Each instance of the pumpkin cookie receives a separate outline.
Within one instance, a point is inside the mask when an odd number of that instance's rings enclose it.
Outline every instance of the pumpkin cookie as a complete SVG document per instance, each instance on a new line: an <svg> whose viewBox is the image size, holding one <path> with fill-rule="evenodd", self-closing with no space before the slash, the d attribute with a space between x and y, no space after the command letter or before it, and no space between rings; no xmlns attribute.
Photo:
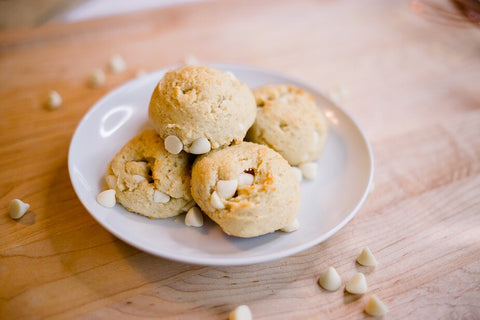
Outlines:
<svg viewBox="0 0 480 320"><path fill-rule="evenodd" d="M155 131L150 129L143 132L128 142L112 160L109 166L105 177L108 187L115 190L117 201L123 205L127 210L152 218L168 218L179 214L188 210L193 203L190 191L190 164L189 155L183 152L177 155L173 155L165 150L163 140L157 135Z"/></svg>
<svg viewBox="0 0 480 320"><path fill-rule="evenodd" d="M230 72L224 72L209 67L187 65L166 73L153 92L149 107L149 118L155 130L166 142L167 150L173 153L183 150L190 153L202 154L233 142L243 140L249 127L253 124L256 113L255 99L246 84L242 83Z"/></svg>
<svg viewBox="0 0 480 320"><path fill-rule="evenodd" d="M201 156L196 159L192 168L191 188L193 197L204 213L217 223L227 234L240 237L252 237L272 232L285 227L294 221L298 212L300 203L300 188L299 183L292 169L286 160L273 150L265 146L249 142L242 142L230 146L221 148Z"/></svg>
<svg viewBox="0 0 480 320"><path fill-rule="evenodd" d="M316 160L321 155L327 136L327 122L325 117L317 106L313 97L306 92L292 85L267 85L253 90L257 106L257 116L254 124L247 133L246 140L266 145L278 152L292 165L298 165Z"/></svg>

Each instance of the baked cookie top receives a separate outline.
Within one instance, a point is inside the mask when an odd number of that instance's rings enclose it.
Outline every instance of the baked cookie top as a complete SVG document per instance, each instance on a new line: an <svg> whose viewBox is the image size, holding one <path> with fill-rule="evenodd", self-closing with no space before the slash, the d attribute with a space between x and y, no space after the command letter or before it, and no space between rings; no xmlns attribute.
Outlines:
<svg viewBox="0 0 480 320"><path fill-rule="evenodd" d="M184 152L174 155L165 150L163 141L154 130L150 129L144 131L126 143L123 147L113 158L107 170L105 178L109 188L115 189L117 199L127 210L153 218L164 218L177 215L185 211L191 201L190 184L190 162L189 155Z"/></svg>
<svg viewBox="0 0 480 320"><path fill-rule="evenodd" d="M316 160L322 152L327 136L327 122L325 117L317 106L313 97L303 90L292 85L267 85L253 90L257 107L257 116L254 124L247 133L246 140L266 145L277 151L292 165L297 165Z"/></svg>
<svg viewBox="0 0 480 320"><path fill-rule="evenodd" d="M184 151L194 153L204 153L192 151L192 145L199 139L206 139L212 150L224 145L228 145L233 141L242 141L249 127L253 124L256 113L255 99L246 84L242 83L231 73L204 66L191 66L187 65L167 72L155 88L152 94L149 109L149 119L157 132L164 140L169 136L175 136L182 142Z"/></svg>
<svg viewBox="0 0 480 320"><path fill-rule="evenodd" d="M272 232L285 227L293 221L298 213L301 195L299 183L290 165L276 152L265 146L248 142L241 142L234 145L218 149L197 158L193 165L191 182L193 198L202 210L224 230L227 234L240 237L252 237Z"/></svg>

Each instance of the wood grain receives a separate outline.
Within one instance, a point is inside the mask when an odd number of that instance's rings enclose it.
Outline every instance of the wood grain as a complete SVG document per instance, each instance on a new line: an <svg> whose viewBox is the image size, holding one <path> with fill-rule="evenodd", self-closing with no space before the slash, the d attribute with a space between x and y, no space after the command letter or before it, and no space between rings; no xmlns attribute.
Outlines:
<svg viewBox="0 0 480 320"><path fill-rule="evenodd" d="M239 304L249 304L256 319L360 319L368 317L361 311L371 293L376 293L390 308L388 319L480 319L480 32L473 24L452 24L445 20L426 19L412 10L408 1L249 1L210 2L65 25L52 24L30 29L0 31L0 219L0 318L101 319L105 318L226 319L230 311ZM115 238L94 221L78 200L68 178L67 161L69 141L80 119L96 100L118 85L133 77L138 68L151 70L177 63L190 53L200 60L247 64L281 72L308 82L327 93L343 92L340 103L358 121L370 139L375 157L375 188L356 217L328 241L296 255L268 263L239 267L202 267L173 262L143 253ZM358 270L366 273L370 293L356 299L341 290L328 294L315 283L322 270L335 265L344 282ZM105 87L90 90L84 84L91 69L105 66L111 53L121 52L129 65L126 73L108 74ZM10 220L7 213L8 202L17 197L31 204L31 211L19 221ZM380 264L374 271L355 265L355 259L364 245L370 246ZM65 104L57 111L47 111L41 104L50 89L59 90ZM437 2L450 11L449 3Z"/></svg>

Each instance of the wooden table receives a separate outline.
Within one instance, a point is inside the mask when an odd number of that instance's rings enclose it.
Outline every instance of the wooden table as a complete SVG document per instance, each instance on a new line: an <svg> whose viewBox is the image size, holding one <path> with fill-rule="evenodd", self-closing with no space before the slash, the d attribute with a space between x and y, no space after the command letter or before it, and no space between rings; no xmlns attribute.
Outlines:
<svg viewBox="0 0 480 320"><path fill-rule="evenodd" d="M209 2L64 25L49 24L30 29L0 32L0 213L0 318L106 319L156 318L175 319L226 319L233 308L243 303L250 306L255 319L352 319L368 317L362 311L369 296L375 292L390 308L390 319L480 319L480 29L455 15L455 19L436 7L434 1L346 1L246 1ZM332 93L363 128L371 142L375 158L375 188L355 218L326 242L290 257L271 262L241 267L204 267L173 262L141 252L119 240L102 228L81 205L70 183L67 167L67 150L76 125L89 108L108 91L133 77L138 69L152 70L177 63L191 53L200 60L246 64L278 71L300 79L328 93ZM376 270L367 272L369 293L356 299L340 290L329 294L317 285L317 278L328 266L335 266L344 281L361 269L354 261L363 246L369 246L380 262ZM111 54L119 52L129 64L126 73L108 74L105 86L95 90L84 85L92 69L105 66ZM8 202L15 197L31 204L31 211L17 222L7 217ZM42 103L49 90L56 89L65 100L62 107L52 112L43 108ZM438 6L453 13L449 2L437 1Z"/></svg>

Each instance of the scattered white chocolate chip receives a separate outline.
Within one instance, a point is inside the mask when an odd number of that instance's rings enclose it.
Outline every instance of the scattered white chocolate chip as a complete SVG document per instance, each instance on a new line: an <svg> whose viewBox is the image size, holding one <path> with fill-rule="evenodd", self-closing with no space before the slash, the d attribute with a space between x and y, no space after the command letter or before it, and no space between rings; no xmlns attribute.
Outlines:
<svg viewBox="0 0 480 320"><path fill-rule="evenodd" d="M371 296L366 305L364 311L368 314L375 317L384 315L388 312L388 308L375 294Z"/></svg>
<svg viewBox="0 0 480 320"><path fill-rule="evenodd" d="M185 224L188 226L199 227L203 226L203 215L201 211L198 207L194 206L195 207L190 208L187 213L185 217Z"/></svg>
<svg viewBox="0 0 480 320"><path fill-rule="evenodd" d="M115 194L116 194L115 190L113 189L109 189L99 193L96 198L97 202L101 205L105 207L111 208L111 207L115 206L116 202Z"/></svg>
<svg viewBox="0 0 480 320"><path fill-rule="evenodd" d="M113 175L109 175L105 177L107 185L111 188L115 188L117 184L117 178Z"/></svg>
<svg viewBox="0 0 480 320"><path fill-rule="evenodd" d="M126 63L122 56L118 54L114 54L110 59L108 66L110 71L115 72L113 73L118 73L122 72L126 70Z"/></svg>
<svg viewBox="0 0 480 320"><path fill-rule="evenodd" d="M166 203L170 201L170 196L158 190L154 190L154 194L153 199L155 203Z"/></svg>
<svg viewBox="0 0 480 320"><path fill-rule="evenodd" d="M303 178L303 176L302 171L297 167L293 167L292 165L292 170L293 170L296 177L299 182L301 182Z"/></svg>
<svg viewBox="0 0 480 320"><path fill-rule="evenodd" d="M224 209L225 207L221 199L217 193L216 191L213 191L212 195L211 193L210 204L216 209Z"/></svg>
<svg viewBox="0 0 480 320"><path fill-rule="evenodd" d="M62 102L62 99L60 95L57 91L53 90L51 90L46 100L45 105L48 109L56 109L61 106Z"/></svg>
<svg viewBox="0 0 480 320"><path fill-rule="evenodd" d="M377 265L377 261L376 259L368 247L364 247L362 251L356 260L360 265L367 266L375 266Z"/></svg>
<svg viewBox="0 0 480 320"><path fill-rule="evenodd" d="M312 180L316 177L317 173L317 164L314 162L307 162L309 163L304 163L299 165L298 168L301 170L303 177L309 180Z"/></svg>
<svg viewBox="0 0 480 320"><path fill-rule="evenodd" d="M142 77L146 75L148 73L143 69L138 69L135 74L135 77Z"/></svg>
<svg viewBox="0 0 480 320"><path fill-rule="evenodd" d="M335 291L339 289L341 285L341 279L338 273L334 267L329 267L320 277L318 280L318 284L323 288L326 290L331 291Z"/></svg>
<svg viewBox="0 0 480 320"><path fill-rule="evenodd" d="M211 149L211 145L208 139L204 137L202 137L197 139L190 145L189 152L193 154L203 154L209 152Z"/></svg>
<svg viewBox="0 0 480 320"><path fill-rule="evenodd" d="M135 174L134 176L133 174L133 177L136 183L139 183L146 180L147 179L143 176Z"/></svg>
<svg viewBox="0 0 480 320"><path fill-rule="evenodd" d="M183 62L186 65L199 65L199 61L198 60L194 55L190 54L184 57Z"/></svg>
<svg viewBox="0 0 480 320"><path fill-rule="evenodd" d="M253 184L254 180L254 176L252 174L245 172L241 172L238 178L238 186L249 186Z"/></svg>
<svg viewBox="0 0 480 320"><path fill-rule="evenodd" d="M246 305L241 305L237 307L230 313L229 318L229 320L251 320L253 319L252 314L250 308Z"/></svg>
<svg viewBox="0 0 480 320"><path fill-rule="evenodd" d="M363 273L356 273L346 284L346 291L353 294L362 294L366 293L368 289L366 279Z"/></svg>
<svg viewBox="0 0 480 320"><path fill-rule="evenodd" d="M290 233L298 230L300 226L298 219L294 219L291 223L283 228L280 229L280 231Z"/></svg>
<svg viewBox="0 0 480 320"><path fill-rule="evenodd" d="M183 148L183 145L181 141L177 136L173 135L169 135L164 141L164 145L166 150L170 153L173 154L177 154L181 152Z"/></svg>
<svg viewBox="0 0 480 320"><path fill-rule="evenodd" d="M233 197L237 189L238 184L238 180L219 180L216 185L216 191L219 196L224 199L229 199Z"/></svg>
<svg viewBox="0 0 480 320"><path fill-rule="evenodd" d="M13 219L19 219L27 212L30 207L30 205L18 199L14 199L10 201L9 206L9 216Z"/></svg>
<svg viewBox="0 0 480 320"><path fill-rule="evenodd" d="M88 85L92 88L97 88L101 86L105 83L105 73L100 69L95 69L89 77L88 80Z"/></svg>

